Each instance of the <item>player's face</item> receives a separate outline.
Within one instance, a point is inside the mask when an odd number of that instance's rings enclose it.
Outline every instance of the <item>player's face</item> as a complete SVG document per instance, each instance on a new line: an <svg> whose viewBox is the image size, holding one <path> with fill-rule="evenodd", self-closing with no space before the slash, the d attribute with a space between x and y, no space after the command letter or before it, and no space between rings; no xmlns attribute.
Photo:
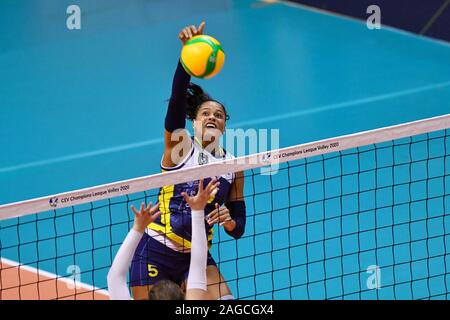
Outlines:
<svg viewBox="0 0 450 320"><path fill-rule="evenodd" d="M218 103L213 101L209 101L202 104L197 113L194 125L194 129L196 132L196 136L201 136L205 141L209 141L211 137L219 137L224 133L225 127L226 116L222 106ZM198 131L201 130L201 132Z"/></svg>

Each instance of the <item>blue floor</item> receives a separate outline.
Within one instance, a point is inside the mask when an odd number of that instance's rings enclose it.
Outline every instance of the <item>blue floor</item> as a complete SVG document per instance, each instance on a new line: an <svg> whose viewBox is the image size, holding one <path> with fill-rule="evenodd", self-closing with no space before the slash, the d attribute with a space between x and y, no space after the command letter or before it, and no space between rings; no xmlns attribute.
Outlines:
<svg viewBox="0 0 450 320"><path fill-rule="evenodd" d="M280 129L280 147L282 147L450 113L450 45L390 29L370 30L361 22L282 3L269 4L257 1L195 1L146 1L77 1L82 10L82 30L67 31L65 10L71 1L24 1L3 1L0 5L0 28L7 31L0 34L0 143L3 155L0 159L0 204L28 199L159 172L162 144L163 122L173 74L180 50L177 34L183 26L206 20L206 32L220 40L226 53L225 67L216 78L199 81L216 99L226 104L231 116L228 127ZM65 276L67 265L77 264L87 271L83 281L99 287L105 287L107 269L128 227L126 203L95 210L95 215L79 212L75 221L65 211L41 215L21 219L20 244L37 239L51 239L17 247L18 242L16 220L1 222L1 256L33 265L39 260L39 268ZM359 291L353 287L343 291L342 277L332 278L324 286L322 270L305 272L304 260L299 252L289 252L283 249L286 225L304 225L292 211L285 213L287 220L278 226L282 231L265 233L255 206L266 199L256 200L245 238L238 242L226 241L213 248L214 257L223 262L221 269L227 279L241 279L229 282L234 292L241 298L332 298ZM411 294L397 296L394 287L346 296L350 298L417 298L449 292L440 287L437 294L430 292L428 281L427 288L410 289ZM281 250L272 253L266 246L256 258L255 233L262 233L270 237L269 242ZM444 228L439 240L449 241L445 231L448 196L444 187L437 187L443 189L439 218ZM447 132L439 133L441 165L448 161ZM387 283L397 283L404 271L392 270L383 274L395 274ZM312 286L294 286L306 272ZM276 263L299 259L296 270ZM358 256L359 261L351 266L366 265L371 258ZM339 265L354 257L340 252ZM321 266L336 261L317 256ZM290 227L289 235L302 235L304 231ZM436 263L442 265L448 257L446 250ZM252 194L252 182L246 183L246 195ZM450 278L441 270L444 278L439 283L450 284ZM320 254L322 250L311 248L307 252ZM441 180L448 180L448 173L443 171ZM330 265L326 269L346 271ZM229 239L220 231L221 240ZM427 259L425 269L432 270Z"/></svg>

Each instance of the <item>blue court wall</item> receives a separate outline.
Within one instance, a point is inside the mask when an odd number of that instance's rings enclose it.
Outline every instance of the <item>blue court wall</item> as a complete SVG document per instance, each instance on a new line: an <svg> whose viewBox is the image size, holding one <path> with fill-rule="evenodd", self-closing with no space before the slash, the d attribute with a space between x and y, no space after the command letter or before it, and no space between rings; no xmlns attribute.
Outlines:
<svg viewBox="0 0 450 320"><path fill-rule="evenodd" d="M438 10L446 5L442 13L426 31L424 35L430 37L450 41L450 3L446 0L293 0L290 2L295 2L361 19L366 20L369 15L366 11L369 5L378 5L381 9L381 24L387 25L419 34Z"/></svg>

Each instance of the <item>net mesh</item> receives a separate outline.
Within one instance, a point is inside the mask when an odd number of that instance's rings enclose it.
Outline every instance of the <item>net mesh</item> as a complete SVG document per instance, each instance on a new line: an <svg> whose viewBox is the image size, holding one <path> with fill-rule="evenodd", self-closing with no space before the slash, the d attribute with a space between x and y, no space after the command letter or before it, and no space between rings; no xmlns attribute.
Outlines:
<svg viewBox="0 0 450 320"><path fill-rule="evenodd" d="M449 298L450 218L449 214L450 194L450 142L447 115L444 129L408 136L402 131L401 138L392 140L392 136L386 133L384 142L363 144L353 148L326 153L311 149L311 156L287 161L260 171L262 163L244 172L244 196L247 208L246 228L243 236L237 242L216 225L211 252L224 279L236 298L249 299L443 299ZM0 221L0 299L108 299L106 277L115 255L132 224L134 214L130 209L131 204L138 207L142 201L157 201L158 188L61 208L57 207L65 197L51 197L43 199L55 209ZM183 181L196 180L196 171L187 169L183 175ZM0 218L13 207L1 206ZM415 133L415 124L410 124L410 132ZM146 176L145 181L157 179Z"/></svg>

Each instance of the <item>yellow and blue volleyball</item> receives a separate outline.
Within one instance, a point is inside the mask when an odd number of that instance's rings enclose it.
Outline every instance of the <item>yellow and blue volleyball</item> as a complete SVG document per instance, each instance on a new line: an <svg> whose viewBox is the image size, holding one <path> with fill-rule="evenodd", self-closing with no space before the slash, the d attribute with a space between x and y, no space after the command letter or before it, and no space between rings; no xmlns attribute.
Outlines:
<svg viewBox="0 0 450 320"><path fill-rule="evenodd" d="M181 62L186 72L195 77L208 79L218 74L224 65L225 55L220 43L213 37L205 35L199 35L193 37L184 44L181 53Z"/></svg>

